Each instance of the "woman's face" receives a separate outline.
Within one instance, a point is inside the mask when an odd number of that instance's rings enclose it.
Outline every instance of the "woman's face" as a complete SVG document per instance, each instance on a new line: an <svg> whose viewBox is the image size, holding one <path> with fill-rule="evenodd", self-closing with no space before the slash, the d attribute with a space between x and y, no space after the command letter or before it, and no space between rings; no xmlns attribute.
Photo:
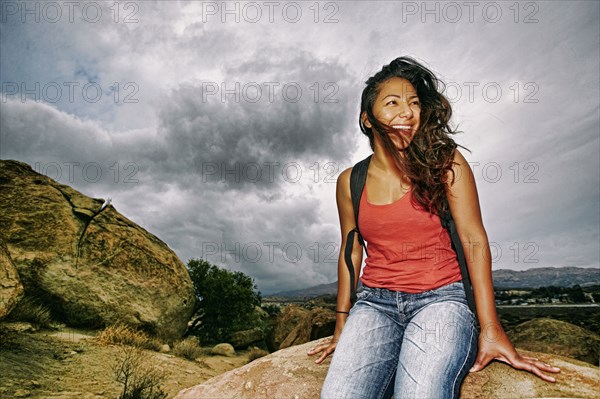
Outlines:
<svg viewBox="0 0 600 399"><path fill-rule="evenodd" d="M391 140L399 150L406 148L409 145L420 126L420 102L415 89L409 81L403 78L393 77L383 83L372 108L373 114L380 122L394 129L389 135ZM371 124L368 120L365 113L363 113L363 122L368 128L372 128ZM375 140L378 140L377 132L375 132Z"/></svg>

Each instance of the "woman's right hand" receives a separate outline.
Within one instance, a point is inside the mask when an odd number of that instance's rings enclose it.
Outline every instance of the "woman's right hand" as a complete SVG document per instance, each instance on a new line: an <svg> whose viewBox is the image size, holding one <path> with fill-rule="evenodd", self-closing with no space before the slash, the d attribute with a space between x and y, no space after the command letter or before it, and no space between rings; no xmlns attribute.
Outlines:
<svg viewBox="0 0 600 399"><path fill-rule="evenodd" d="M336 347L337 343L339 339L339 335L334 334L333 336L326 341L309 350L307 353L308 357L318 353L322 353L315 361L315 363L320 364L328 356L333 353Z"/></svg>

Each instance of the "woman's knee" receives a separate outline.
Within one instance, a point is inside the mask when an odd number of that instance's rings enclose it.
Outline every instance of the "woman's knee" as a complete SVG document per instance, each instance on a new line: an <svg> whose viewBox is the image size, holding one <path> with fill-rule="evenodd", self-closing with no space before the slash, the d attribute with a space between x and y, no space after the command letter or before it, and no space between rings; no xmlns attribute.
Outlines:
<svg viewBox="0 0 600 399"><path fill-rule="evenodd" d="M436 303L426 307L408 323L403 339L398 364L395 387L402 397L454 397L466 373L474 361L477 351L478 332L467 306L461 302L450 302Z"/></svg>
<svg viewBox="0 0 600 399"><path fill-rule="evenodd" d="M375 310L366 308L362 309L357 308L348 319L332 357L331 363L321 391L321 399L342 398L386 398L386 388L393 387L393 380L395 375L402 334L401 329L388 317Z"/></svg>

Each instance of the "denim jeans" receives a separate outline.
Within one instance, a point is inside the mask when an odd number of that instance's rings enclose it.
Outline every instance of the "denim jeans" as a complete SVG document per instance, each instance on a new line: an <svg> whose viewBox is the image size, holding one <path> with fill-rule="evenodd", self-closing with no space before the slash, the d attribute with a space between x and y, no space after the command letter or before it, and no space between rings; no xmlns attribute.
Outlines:
<svg viewBox="0 0 600 399"><path fill-rule="evenodd" d="M462 280L436 289L418 293L408 293L379 288L364 287L357 295L357 301L351 309L337 344L321 393L321 399L376 399L393 397L397 399L414 398L458 398L461 383L476 359L479 331L475 316L468 306Z"/></svg>

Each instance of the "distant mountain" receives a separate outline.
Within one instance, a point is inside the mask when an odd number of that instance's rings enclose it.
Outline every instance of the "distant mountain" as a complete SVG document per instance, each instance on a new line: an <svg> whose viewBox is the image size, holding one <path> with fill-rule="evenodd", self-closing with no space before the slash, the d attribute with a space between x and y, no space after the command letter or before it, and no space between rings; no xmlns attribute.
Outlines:
<svg viewBox="0 0 600 399"><path fill-rule="evenodd" d="M564 267L545 267L543 268L535 268L522 271L518 271L507 269L502 269L493 271L493 280L495 288L534 288L546 286L568 287L578 284L582 286L596 285L600 284L600 269L596 268Z"/></svg>
<svg viewBox="0 0 600 399"><path fill-rule="evenodd" d="M600 285L600 268L564 267L543 267L529 269L522 271L507 269L494 270L492 273L494 288L534 288L546 286L568 287L578 284L583 287L591 285ZM323 295L336 295L337 291L337 281L329 284L323 284L298 290L284 291L265 296L265 299L290 299L303 300L312 298Z"/></svg>
<svg viewBox="0 0 600 399"><path fill-rule="evenodd" d="M265 299L275 299L279 298L292 299L299 299L297 300L309 299L320 296L325 295L337 295L337 281L327 284L323 284L302 289L296 290L286 291L280 292L265 296Z"/></svg>

